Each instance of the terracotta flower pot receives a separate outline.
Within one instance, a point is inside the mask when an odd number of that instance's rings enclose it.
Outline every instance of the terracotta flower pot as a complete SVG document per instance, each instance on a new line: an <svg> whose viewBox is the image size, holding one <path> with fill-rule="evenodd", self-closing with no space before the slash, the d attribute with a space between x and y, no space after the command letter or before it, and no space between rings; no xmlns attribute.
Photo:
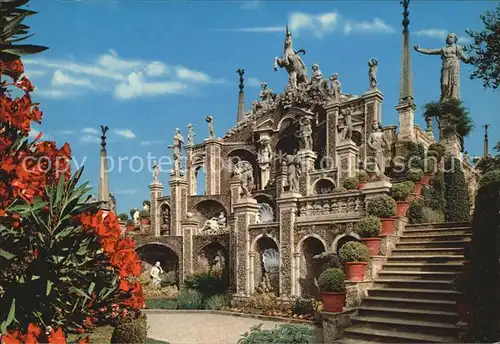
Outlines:
<svg viewBox="0 0 500 344"><path fill-rule="evenodd" d="M368 183L366 182L359 182L358 189L359 190L363 189L366 185Z"/></svg>
<svg viewBox="0 0 500 344"><path fill-rule="evenodd" d="M421 182L416 182L415 185L414 193L418 195L420 195L422 191L423 183Z"/></svg>
<svg viewBox="0 0 500 344"><path fill-rule="evenodd" d="M135 226L132 224L127 224L126 226L126 230L129 231L131 231L135 229Z"/></svg>
<svg viewBox="0 0 500 344"><path fill-rule="evenodd" d="M366 262L346 262L344 265L346 274L346 278L350 281L362 281L364 280L366 268L368 263Z"/></svg>
<svg viewBox="0 0 500 344"><path fill-rule="evenodd" d="M472 315L472 303L469 298L465 295L461 294L463 295L458 295L456 302L457 311L459 315L459 320L463 322L468 323L471 321Z"/></svg>
<svg viewBox="0 0 500 344"><path fill-rule="evenodd" d="M421 182L425 185L429 185L430 183L430 179L431 179L433 174L431 173L424 173L424 175Z"/></svg>
<svg viewBox="0 0 500 344"><path fill-rule="evenodd" d="M407 212L409 208L410 204L408 201L398 201L396 202L397 206L397 210L396 215L399 216L406 216Z"/></svg>
<svg viewBox="0 0 500 344"><path fill-rule="evenodd" d="M329 312L342 312L345 303L346 293L344 292L321 292L320 294L322 298L323 308L324 311Z"/></svg>
<svg viewBox="0 0 500 344"><path fill-rule="evenodd" d="M144 225L149 225L150 223L150 219L148 218L141 218L140 221L141 224Z"/></svg>
<svg viewBox="0 0 500 344"><path fill-rule="evenodd" d="M361 238L360 241L365 245L366 245L369 251L370 256L375 256L379 254L381 243L381 238L375 237L373 238Z"/></svg>
<svg viewBox="0 0 500 344"><path fill-rule="evenodd" d="M389 236L393 234L394 230L394 225L395 219L393 218L380 218L381 224L381 229L380 236Z"/></svg>

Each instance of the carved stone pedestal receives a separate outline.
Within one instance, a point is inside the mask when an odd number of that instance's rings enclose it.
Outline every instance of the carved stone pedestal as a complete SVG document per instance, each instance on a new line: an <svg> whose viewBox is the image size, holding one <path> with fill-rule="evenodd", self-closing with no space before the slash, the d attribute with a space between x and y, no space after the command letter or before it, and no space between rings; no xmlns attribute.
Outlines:
<svg viewBox="0 0 500 344"><path fill-rule="evenodd" d="M441 133L440 138L440 142L445 148L446 155L453 157L458 158L462 160L461 145L458 135L454 134L448 134L450 133L445 134Z"/></svg>
<svg viewBox="0 0 500 344"><path fill-rule="evenodd" d="M170 188L171 219L171 234L175 236L180 236L182 232L181 226L181 222L184 218L187 211L187 201L188 183L183 177L172 175L169 182Z"/></svg>
<svg viewBox="0 0 500 344"><path fill-rule="evenodd" d="M179 271L180 273L179 279L182 285L187 276L193 273L193 238L199 225L198 222L190 219L181 221L182 232L183 238L183 255L182 270Z"/></svg>
<svg viewBox="0 0 500 344"><path fill-rule="evenodd" d="M298 153L298 158L301 163L302 173L304 174L304 178L301 178L302 180L300 187L301 193L305 195L309 195L313 193L311 183L310 172L314 170L315 163L317 156L315 152L311 150L300 150Z"/></svg>
<svg viewBox="0 0 500 344"><path fill-rule="evenodd" d="M163 185L158 182L149 185L150 193L151 204L150 211L150 217L151 229L152 233L156 236L160 236L161 226L161 211L160 207L158 203L158 198L163 197Z"/></svg>
<svg viewBox="0 0 500 344"><path fill-rule="evenodd" d="M368 296L368 291L373 285L373 280L369 279L364 281L359 282L345 281L346 287L346 301L345 308L351 308L358 307L361 303L362 299Z"/></svg>
<svg viewBox="0 0 500 344"><path fill-rule="evenodd" d="M382 181L374 181L368 182L365 186L361 191L365 195L365 199L368 200L375 197L388 194L389 193L392 186L391 182L384 180L380 180Z"/></svg>
<svg viewBox="0 0 500 344"><path fill-rule="evenodd" d="M359 154L359 149L356 145L352 140L347 140L338 145L336 149L338 160L337 164L338 168L338 185L342 185L347 178L355 176L357 171L357 162Z"/></svg>

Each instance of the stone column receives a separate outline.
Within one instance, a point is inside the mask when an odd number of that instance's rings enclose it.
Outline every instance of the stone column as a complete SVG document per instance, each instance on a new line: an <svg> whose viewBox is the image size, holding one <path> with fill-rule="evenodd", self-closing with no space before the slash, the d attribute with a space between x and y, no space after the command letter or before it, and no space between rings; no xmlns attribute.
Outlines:
<svg viewBox="0 0 500 344"><path fill-rule="evenodd" d="M221 159L221 142L216 139L208 139L205 144L205 163L206 169L205 173L206 179L206 195L216 195L221 193L221 174L223 165Z"/></svg>
<svg viewBox="0 0 500 344"><path fill-rule="evenodd" d="M248 229L249 225L256 223L257 215L259 207L256 200L252 198L242 198L234 205L235 219L235 225L234 229L235 239L235 274L236 294L242 296L250 296L250 291L250 241L249 233Z"/></svg>
<svg viewBox="0 0 500 344"><path fill-rule="evenodd" d="M294 277L293 282L295 287L294 294L296 296L301 296L301 290L300 283L299 278L300 280L300 268L301 252L295 252L293 256L294 258L295 265L294 272Z"/></svg>
<svg viewBox="0 0 500 344"><path fill-rule="evenodd" d="M250 261L249 276L249 285L250 283L249 289L249 293L252 294L255 292L255 262L256 252L251 248L250 247L249 256Z"/></svg>
<svg viewBox="0 0 500 344"><path fill-rule="evenodd" d="M188 195L192 196L197 194L197 190L196 189L197 183L195 171L193 167L193 146L191 145L187 145L185 146L186 156L186 180L188 183Z"/></svg>
<svg viewBox="0 0 500 344"><path fill-rule="evenodd" d="M367 140L373 129L373 123L382 123L382 116L381 107L383 99L383 94L377 89L373 89L364 93L362 97L364 101L365 125L364 136ZM360 157L364 162L369 151L370 150L366 146L364 156Z"/></svg>
<svg viewBox="0 0 500 344"><path fill-rule="evenodd" d="M304 195L309 195L313 194L310 179L310 172L314 170L315 163L317 156L315 152L311 150L300 150L298 153L299 161L301 162L302 174L300 182L300 192Z"/></svg>
<svg viewBox="0 0 500 344"><path fill-rule="evenodd" d="M398 111L399 119L399 128L398 141L403 142L415 142L416 140L414 122L414 115L416 108L415 104L411 103L403 103L396 106L396 110Z"/></svg>
<svg viewBox="0 0 500 344"><path fill-rule="evenodd" d="M158 182L154 182L149 185L150 193L151 206L150 210L150 214L151 232L156 236L160 236L161 226L161 219L162 215L161 213L161 209L158 202L158 198L163 197L163 185Z"/></svg>
<svg viewBox="0 0 500 344"><path fill-rule="evenodd" d="M326 107L326 126L327 130L326 135L326 157L327 155L331 165L329 168L332 168L336 166L337 157L336 156L336 145L337 129L339 113L339 102L329 103Z"/></svg>
<svg viewBox="0 0 500 344"><path fill-rule="evenodd" d="M289 298L294 295L296 295L296 290L295 281L297 277L295 270L295 262L293 258L294 250L294 241L295 225L297 209L297 202L301 195L296 193L286 192L277 200L279 215L279 242L280 248L279 250L281 262L279 280L279 293L281 298Z"/></svg>
<svg viewBox="0 0 500 344"><path fill-rule="evenodd" d="M182 177L171 175L171 178L169 182L170 188L171 224L171 235L176 236L182 235L181 222L186 214L187 210L187 194L188 184Z"/></svg>
<svg viewBox="0 0 500 344"><path fill-rule="evenodd" d="M230 204L230 212L231 214L234 210L234 205L239 202L240 196L240 181L236 179L232 179L230 182L231 201Z"/></svg>
<svg viewBox="0 0 500 344"><path fill-rule="evenodd" d="M181 222L182 231L183 239L183 262L182 266L183 268L180 273L179 279L182 285L187 276L193 273L193 235L195 234L198 227L198 222L191 219L187 219L182 221Z"/></svg>
<svg viewBox="0 0 500 344"><path fill-rule="evenodd" d="M337 152L338 160L337 164L338 168L337 179L337 185L341 186L346 179L356 175L357 168L357 164L359 153L359 149L353 141L349 140L341 143L337 148Z"/></svg>

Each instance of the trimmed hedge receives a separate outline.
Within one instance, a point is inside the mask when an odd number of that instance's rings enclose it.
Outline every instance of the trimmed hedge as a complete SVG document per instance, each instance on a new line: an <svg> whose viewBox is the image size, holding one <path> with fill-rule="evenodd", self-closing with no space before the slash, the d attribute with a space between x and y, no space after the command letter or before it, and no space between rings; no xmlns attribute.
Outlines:
<svg viewBox="0 0 500 344"><path fill-rule="evenodd" d="M407 216L410 224L418 224L425 223L427 222L424 211L424 204L422 201L418 200L411 203L407 213Z"/></svg>
<svg viewBox="0 0 500 344"><path fill-rule="evenodd" d="M410 181L406 181L396 184L394 184L391 189L391 197L396 201L406 201L407 199L413 191L415 187L414 183Z"/></svg>
<svg viewBox="0 0 500 344"><path fill-rule="evenodd" d="M339 257L342 263L351 262L369 262L370 258L369 252L367 246L357 241L351 241L346 243L340 248L339 253Z"/></svg>
<svg viewBox="0 0 500 344"><path fill-rule="evenodd" d="M466 182L464 174L461 168L461 161L455 158L447 158L445 161L445 171L444 175L445 189L445 201L446 205L444 213L446 222L466 222L470 221L470 207L468 186Z"/></svg>
<svg viewBox="0 0 500 344"><path fill-rule="evenodd" d="M396 203L394 199L387 195L383 195L381 196L375 197L367 204L367 208L366 210L368 214L381 218L389 218L393 217L396 213Z"/></svg>
<svg viewBox="0 0 500 344"><path fill-rule="evenodd" d="M321 273L318 279L318 283L320 291L325 292L345 292L345 281L346 277L344 273L341 269L337 268L328 268Z"/></svg>
<svg viewBox="0 0 500 344"><path fill-rule="evenodd" d="M357 189L359 185L359 180L355 177L349 177L344 181L343 186L345 188L348 190L350 190Z"/></svg>
<svg viewBox="0 0 500 344"><path fill-rule="evenodd" d="M363 218L354 225L354 232L358 234L362 238L373 238L378 236L380 232L381 223L379 218L370 214L369 216Z"/></svg>
<svg viewBox="0 0 500 344"><path fill-rule="evenodd" d="M124 343L141 344L145 342L147 335L147 324L145 315L141 315L139 318L133 319L127 319L116 327L112 333L111 342L112 344L117 343L115 344Z"/></svg>

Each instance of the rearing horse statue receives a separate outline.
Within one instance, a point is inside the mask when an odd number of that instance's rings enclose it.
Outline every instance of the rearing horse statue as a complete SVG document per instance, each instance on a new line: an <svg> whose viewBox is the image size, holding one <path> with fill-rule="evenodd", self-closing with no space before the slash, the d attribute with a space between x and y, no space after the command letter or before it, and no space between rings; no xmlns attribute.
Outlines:
<svg viewBox="0 0 500 344"><path fill-rule="evenodd" d="M286 35L284 43L284 53L282 58L275 57L274 62L274 70L277 71L279 66L279 68L285 68L289 75L289 85L297 89L298 84L304 83L308 83L307 69L304 63L299 54L304 54L307 52L303 49L300 49L297 51L294 50L292 44L292 34L288 29L288 25L286 25Z"/></svg>

